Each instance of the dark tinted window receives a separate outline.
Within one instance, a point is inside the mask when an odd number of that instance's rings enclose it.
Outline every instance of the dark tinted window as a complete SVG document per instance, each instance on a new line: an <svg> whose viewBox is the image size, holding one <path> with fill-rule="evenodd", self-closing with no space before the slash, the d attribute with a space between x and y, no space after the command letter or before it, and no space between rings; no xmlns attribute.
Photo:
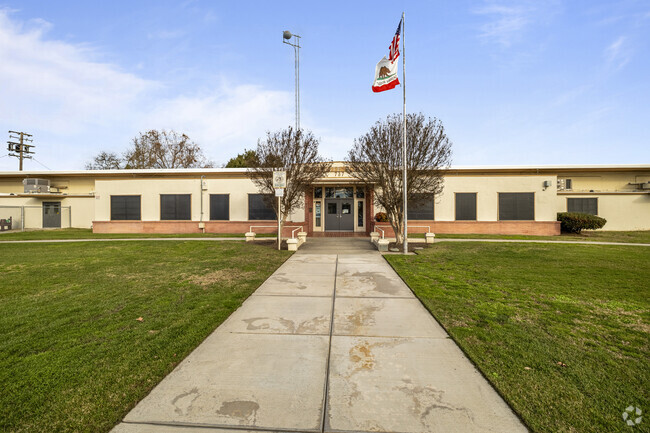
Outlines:
<svg viewBox="0 0 650 433"><path fill-rule="evenodd" d="M248 217L249 220L273 220L277 219L277 215L271 205L272 200L276 198L271 194L249 194L248 199L249 210Z"/></svg>
<svg viewBox="0 0 650 433"><path fill-rule="evenodd" d="M598 215L598 202L597 198L567 198L567 208L568 212L577 212L595 215Z"/></svg>
<svg viewBox="0 0 650 433"><path fill-rule="evenodd" d="M456 193L456 199L455 220L477 220L477 197L476 193Z"/></svg>
<svg viewBox="0 0 650 433"><path fill-rule="evenodd" d="M111 196L111 220L141 220L141 196Z"/></svg>
<svg viewBox="0 0 650 433"><path fill-rule="evenodd" d="M161 197L161 220L191 220L191 194L163 194Z"/></svg>
<svg viewBox="0 0 650 433"><path fill-rule="evenodd" d="M229 195L225 194L210 194L210 220L229 220Z"/></svg>
<svg viewBox="0 0 650 433"><path fill-rule="evenodd" d="M534 220L534 193L499 193L499 220Z"/></svg>
<svg viewBox="0 0 650 433"><path fill-rule="evenodd" d="M408 203L407 211L407 216L409 220L434 220L434 199L433 195L427 194L418 194L415 199L410 200Z"/></svg>
<svg viewBox="0 0 650 433"><path fill-rule="evenodd" d="M364 226L364 202L362 201L358 201L358 219L357 224L360 228Z"/></svg>

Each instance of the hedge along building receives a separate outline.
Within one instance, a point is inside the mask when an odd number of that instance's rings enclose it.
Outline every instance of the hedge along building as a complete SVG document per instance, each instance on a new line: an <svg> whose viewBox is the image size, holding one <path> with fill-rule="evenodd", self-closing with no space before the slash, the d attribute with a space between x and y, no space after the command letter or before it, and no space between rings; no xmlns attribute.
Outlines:
<svg viewBox="0 0 650 433"><path fill-rule="evenodd" d="M274 232L277 218L244 169L176 169L172 170L140 170L0 172L0 218L12 217L14 228L75 227L90 228L99 233L243 233L252 230L258 233ZM516 234L559 235L558 212L578 211L596 214L607 219L605 230L650 230L650 165L619 165L612 166L466 167L455 167L446 172L443 193L409 209L409 232ZM316 181L304 193L304 206L288 216L284 236L299 228L312 236L326 235L367 234L379 227L393 234L388 223L376 223L373 216L381 210L374 204L372 187L366 188L346 172L344 163L334 163L326 176Z"/></svg>

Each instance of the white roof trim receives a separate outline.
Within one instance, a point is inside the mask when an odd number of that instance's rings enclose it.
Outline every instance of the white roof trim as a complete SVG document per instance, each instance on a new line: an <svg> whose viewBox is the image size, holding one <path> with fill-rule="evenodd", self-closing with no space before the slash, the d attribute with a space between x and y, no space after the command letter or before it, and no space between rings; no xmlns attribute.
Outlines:
<svg viewBox="0 0 650 433"><path fill-rule="evenodd" d="M214 174L237 173L246 173L248 168L192 168L190 169L133 169L111 170L82 170L40 171L4 171L0 172L0 176L31 176L66 175L86 175L90 177L94 175L125 175L130 174L134 175L141 174L145 175L158 174ZM650 164L623 164L613 165L598 164L594 165L514 165L510 166L506 165L502 166L452 166L449 170L467 170L471 171L494 170L560 170L583 169L602 169L606 170L619 169L629 169L650 170Z"/></svg>

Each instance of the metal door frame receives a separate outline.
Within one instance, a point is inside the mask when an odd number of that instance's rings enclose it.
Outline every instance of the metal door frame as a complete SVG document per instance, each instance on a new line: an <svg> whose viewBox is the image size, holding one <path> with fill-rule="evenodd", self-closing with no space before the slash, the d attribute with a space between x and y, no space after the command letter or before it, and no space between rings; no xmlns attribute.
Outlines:
<svg viewBox="0 0 650 433"><path fill-rule="evenodd" d="M42 205L42 218L43 216L42 224L43 228L61 228L61 217L62 209L61 202L59 201L57 202L43 202ZM51 225L46 226L45 222L46 220L46 216L45 212L46 208L51 208L52 204L56 206L52 206L56 209L58 206L58 214L54 214L59 216L58 217L58 225L56 226L49 226Z"/></svg>

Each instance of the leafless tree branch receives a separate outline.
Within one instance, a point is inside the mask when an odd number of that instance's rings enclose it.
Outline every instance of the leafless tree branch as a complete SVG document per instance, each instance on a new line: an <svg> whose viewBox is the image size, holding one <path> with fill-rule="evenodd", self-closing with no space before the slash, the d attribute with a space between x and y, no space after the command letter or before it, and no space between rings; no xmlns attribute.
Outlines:
<svg viewBox="0 0 650 433"><path fill-rule="evenodd" d="M281 200L283 220L294 210L303 206L304 202L304 194L307 188L311 186L316 179L323 177L329 172L331 163L319 155L318 151L319 141L311 132L289 128L274 132L267 132L266 138L258 141L256 152L257 158L253 167L248 170L248 175L258 188L261 193L274 194L272 171L283 170L287 172L287 187ZM272 200L270 204L278 213L277 200Z"/></svg>
<svg viewBox="0 0 650 433"><path fill-rule="evenodd" d="M398 243L403 242L403 203L402 138L403 130L402 115L394 114L387 117L385 121L379 121L372 126L369 132L357 139L348 154L348 170L352 176L363 182L366 187L374 187L374 196L376 204L383 207L396 234ZM423 114L407 114L407 198L409 203L415 205L426 196L434 197L443 191L443 176L451 162L451 143L446 135L444 127L438 119L425 118Z"/></svg>

